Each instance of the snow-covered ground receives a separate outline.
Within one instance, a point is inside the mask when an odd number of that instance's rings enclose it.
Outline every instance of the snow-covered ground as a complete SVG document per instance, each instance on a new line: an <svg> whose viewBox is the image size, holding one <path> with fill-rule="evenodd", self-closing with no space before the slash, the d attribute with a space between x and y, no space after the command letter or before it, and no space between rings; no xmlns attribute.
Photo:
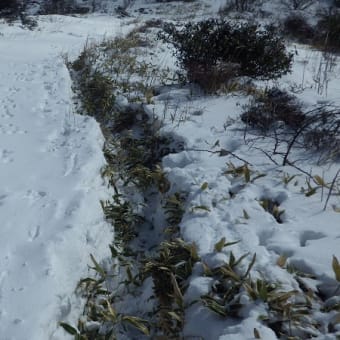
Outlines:
<svg viewBox="0 0 340 340"><path fill-rule="evenodd" d="M104 35L118 35L124 31L119 21L111 17L94 16L87 18L55 16L39 17L39 29L34 31L25 30L16 25L0 24L0 215L1 222L0 241L0 339L5 340L31 340L65 338L58 325L58 320L66 319L70 313L77 318L81 312L81 302L75 298L73 293L80 278L86 274L90 253L100 260L109 253L107 245L113 238L111 228L104 221L99 201L108 195L100 175L100 170L105 161L102 153L103 137L97 122L91 118L73 113L71 82L69 74L63 60L63 53L77 55L87 39L102 39Z"/></svg>
<svg viewBox="0 0 340 340"><path fill-rule="evenodd" d="M108 245L114 236L104 219L99 200L109 197L109 191L104 184L99 172L105 161L102 153L103 135L94 119L75 114L72 105L71 81L63 60L63 52L75 57L86 41L124 33L128 29L116 18L103 16L75 17L47 16L39 18L39 31L24 30L17 26L0 25L0 215L2 223L0 234L0 339L26 340L67 339L57 322L67 320L74 325L82 310L82 302L73 293L79 279L85 276L90 253L99 261L109 256ZM241 302L246 306L242 311L242 319L220 318L200 303L190 304L212 290L214 280L204 275L202 262L214 269L229 261L231 249L237 258L248 252L247 263L257 254L252 276L280 283L285 291L302 288L281 259L286 260L292 270L312 274L316 279L305 279L304 284L315 293L318 289L325 295L340 294L332 267L332 255L340 257L340 199L334 190L324 212L328 189L318 187L314 195L306 196L308 176L293 167L276 165L260 151L245 145L243 126L238 117L249 98L239 94L204 97L193 95L191 90L168 87L146 107L149 112L158 115L163 123L162 132L173 133L185 142L184 151L164 157L162 165L171 183L171 193L183 191L187 193L186 211L180 224L180 235L187 242L196 244L201 261L195 266L183 299L187 305L183 335L214 340L253 339L255 327L263 339L278 339L273 331L258 320L265 312L265 304L254 302L244 295ZM299 98L309 105L328 100L340 106L340 69L336 65L324 80L319 78L320 54L305 46L289 45L296 54L292 73L278 81L281 87L297 92ZM329 185L339 168L339 163L316 164L311 157L299 162L299 167L313 176L318 175ZM137 298L134 294L126 297L128 308L143 315L151 300L152 280L144 282L145 292ZM335 339L336 334L322 335L337 312L313 314L323 327L318 334L320 339ZM281 224L259 204L266 199L275 201L283 211ZM174 67L170 51L158 43L155 52L162 66ZM250 181L230 173L231 162L236 166L243 166L246 160L251 172ZM224 238L228 242L240 241L216 252L216 244ZM216 1L213 11L217 11L222 1ZM287 183L288 177L295 175L294 179ZM260 147L269 146L264 140ZM258 83L264 87L270 83Z"/></svg>

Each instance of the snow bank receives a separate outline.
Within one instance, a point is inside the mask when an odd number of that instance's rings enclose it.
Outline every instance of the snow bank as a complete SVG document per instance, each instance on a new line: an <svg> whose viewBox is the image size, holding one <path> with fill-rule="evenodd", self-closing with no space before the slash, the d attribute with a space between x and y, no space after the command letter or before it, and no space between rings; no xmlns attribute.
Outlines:
<svg viewBox="0 0 340 340"><path fill-rule="evenodd" d="M102 152L103 138L99 127L94 119L73 114L71 82L61 54L69 51L73 56L78 53L87 39L100 39L105 35L119 34L123 31L118 21L112 17L94 16L86 18L47 16L39 18L39 29L35 31L22 30L17 24L10 26L0 23L0 210L1 222L0 255L0 336L2 340L47 339L64 339L65 335L58 325L59 320L71 319L75 321L81 310L81 303L73 293L80 278L85 275L91 252L99 260L108 254L107 244L113 239L111 228L104 222L99 200L107 197L107 192L100 175L100 169L105 163Z"/></svg>

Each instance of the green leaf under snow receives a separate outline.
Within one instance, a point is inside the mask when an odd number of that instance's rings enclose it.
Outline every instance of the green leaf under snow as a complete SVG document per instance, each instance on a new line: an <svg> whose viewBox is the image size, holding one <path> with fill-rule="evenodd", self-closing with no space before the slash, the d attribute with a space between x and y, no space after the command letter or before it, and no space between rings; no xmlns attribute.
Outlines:
<svg viewBox="0 0 340 340"><path fill-rule="evenodd" d="M167 313L172 317L170 318L172 318L181 323L183 322L182 318L175 312L171 311Z"/></svg>

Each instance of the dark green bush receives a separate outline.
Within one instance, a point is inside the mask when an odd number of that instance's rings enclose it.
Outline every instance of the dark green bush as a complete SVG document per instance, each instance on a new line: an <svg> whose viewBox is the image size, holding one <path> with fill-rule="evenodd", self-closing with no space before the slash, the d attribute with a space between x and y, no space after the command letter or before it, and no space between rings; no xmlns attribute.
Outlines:
<svg viewBox="0 0 340 340"><path fill-rule="evenodd" d="M272 155L282 154L283 158L283 164L287 164L288 156L293 146L297 148L304 148L308 150L319 152L320 161L329 159L338 160L340 156L340 108L329 105L318 105L308 111L302 111L302 104L298 101L296 97L283 90L274 87L255 97L247 107L241 117L242 121L248 126L254 128L253 133L257 129L261 136L268 136L274 140L273 146Z"/></svg>
<svg viewBox="0 0 340 340"><path fill-rule="evenodd" d="M247 76L252 78L265 79L273 79L289 72L292 61L292 55L287 53L285 47L284 42L278 34L277 30L272 26L268 26L264 28L254 24L232 24L223 20L211 19L197 23L189 23L185 25L183 29L179 30L172 24L165 25L164 32L160 36L164 41L173 44L175 48L174 53L177 57L181 66L186 70L189 81L199 83L204 73L203 81L205 81L210 74L216 74L216 70L220 70L227 69L229 76L231 67L236 76ZM199 76L197 76L197 70L199 70Z"/></svg>
<svg viewBox="0 0 340 340"><path fill-rule="evenodd" d="M17 17L19 13L19 5L17 1L18 0L1 0L0 3L0 18L2 17L6 18Z"/></svg>
<svg viewBox="0 0 340 340"><path fill-rule="evenodd" d="M282 122L287 126L295 130L300 128L304 122L305 116L301 109L301 105L297 101L295 97L284 91L274 87L265 91L262 95L255 97L244 113L241 116L242 121L251 126L259 129L263 131L268 131L275 123Z"/></svg>

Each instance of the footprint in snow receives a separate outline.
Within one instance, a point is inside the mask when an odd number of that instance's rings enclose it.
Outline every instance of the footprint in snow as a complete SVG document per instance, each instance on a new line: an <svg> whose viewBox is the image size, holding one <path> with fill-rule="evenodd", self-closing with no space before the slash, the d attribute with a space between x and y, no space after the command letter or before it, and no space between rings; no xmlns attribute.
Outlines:
<svg viewBox="0 0 340 340"><path fill-rule="evenodd" d="M19 134L26 134L27 132L28 131L24 130L21 129L17 126L11 123L9 124L0 125L0 134L10 135Z"/></svg>
<svg viewBox="0 0 340 340"><path fill-rule="evenodd" d="M37 225L33 227L28 231L29 241L31 241L31 242L38 238L40 235L40 225Z"/></svg>
<svg viewBox="0 0 340 340"><path fill-rule="evenodd" d="M0 149L0 161L4 164L10 163L14 161L14 158L12 158L13 152L9 150L5 149Z"/></svg>

